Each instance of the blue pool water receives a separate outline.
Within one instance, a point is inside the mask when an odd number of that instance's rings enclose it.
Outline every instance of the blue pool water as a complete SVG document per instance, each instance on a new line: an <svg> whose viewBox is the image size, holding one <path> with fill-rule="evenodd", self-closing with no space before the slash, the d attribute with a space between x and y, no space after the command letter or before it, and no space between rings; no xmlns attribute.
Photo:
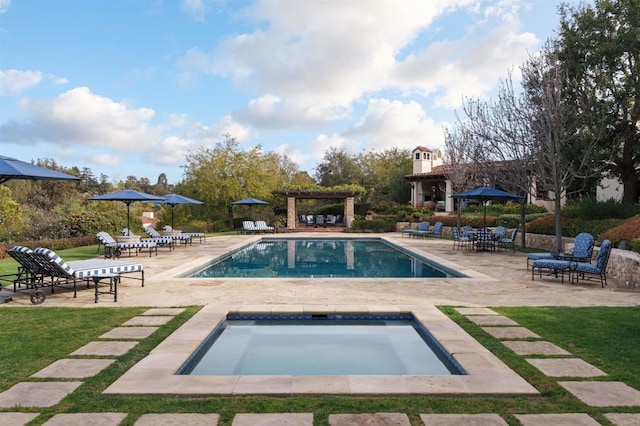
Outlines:
<svg viewBox="0 0 640 426"><path fill-rule="evenodd" d="M260 278L283 277L311 278L334 277L363 278L429 278L460 277L465 276L434 262L409 254L381 240L375 239L346 239L342 240L328 239L264 239L259 242L229 254L188 276L191 277L209 278L216 277L245 277Z"/></svg>
<svg viewBox="0 0 640 426"><path fill-rule="evenodd" d="M201 375L438 375L465 374L464 370L442 348L421 324L414 320L412 314L377 314L283 315L248 315L230 316L216 328L210 337L180 370L178 374Z"/></svg>

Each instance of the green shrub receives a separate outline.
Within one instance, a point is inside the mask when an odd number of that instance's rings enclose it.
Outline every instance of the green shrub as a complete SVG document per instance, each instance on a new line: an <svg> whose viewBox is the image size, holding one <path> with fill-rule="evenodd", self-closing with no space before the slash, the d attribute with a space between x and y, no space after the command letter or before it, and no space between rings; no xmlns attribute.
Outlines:
<svg viewBox="0 0 640 426"><path fill-rule="evenodd" d="M120 234L120 231L127 226L126 218L121 215L114 215L113 212L85 211L86 212L72 213L62 220L63 225L67 231L69 237L93 236L98 232L103 231ZM142 229L140 220L133 217L130 224L132 231L136 232Z"/></svg>
<svg viewBox="0 0 640 426"><path fill-rule="evenodd" d="M368 220L360 216L356 216L352 224L351 232L375 232L379 233L384 232L395 232L396 221L394 217L380 217Z"/></svg>
<svg viewBox="0 0 640 426"><path fill-rule="evenodd" d="M632 251L640 253L640 238L635 238L637 239L632 240L630 244L630 248Z"/></svg>
<svg viewBox="0 0 640 426"><path fill-rule="evenodd" d="M563 217L561 219L561 232L563 236L570 237L575 237L578 233L587 232L597 237L605 231L614 227L621 223L621 219L593 220L582 220ZM555 235L555 215L547 215L526 224L527 232L548 235Z"/></svg>
<svg viewBox="0 0 640 426"><path fill-rule="evenodd" d="M599 202L591 197L585 200L568 202L562 209L562 216L569 218L580 218L588 220L594 220L611 218L626 219L634 216L640 214L640 207L632 204L618 202L612 199L603 202Z"/></svg>

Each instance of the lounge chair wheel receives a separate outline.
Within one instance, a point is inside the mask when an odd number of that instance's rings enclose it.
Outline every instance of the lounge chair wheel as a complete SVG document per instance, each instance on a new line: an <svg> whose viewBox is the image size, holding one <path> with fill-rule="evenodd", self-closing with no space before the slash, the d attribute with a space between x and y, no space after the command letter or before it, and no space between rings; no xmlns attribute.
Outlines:
<svg viewBox="0 0 640 426"><path fill-rule="evenodd" d="M45 301L46 297L46 296L42 290L36 290L30 294L30 300L32 304L37 305L41 304Z"/></svg>
<svg viewBox="0 0 640 426"><path fill-rule="evenodd" d="M113 257L115 258L119 258L121 254L121 250L118 248L113 251Z"/></svg>

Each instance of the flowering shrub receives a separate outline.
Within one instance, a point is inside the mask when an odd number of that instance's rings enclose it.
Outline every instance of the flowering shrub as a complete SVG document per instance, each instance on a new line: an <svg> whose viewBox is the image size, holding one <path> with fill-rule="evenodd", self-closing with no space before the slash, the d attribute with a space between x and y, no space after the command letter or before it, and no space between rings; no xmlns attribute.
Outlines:
<svg viewBox="0 0 640 426"><path fill-rule="evenodd" d="M634 240L640 239L640 215L638 215L626 220L618 226L610 229L598 235L598 240L609 239L613 243L614 247L618 247L619 243L624 240L633 248Z"/></svg>

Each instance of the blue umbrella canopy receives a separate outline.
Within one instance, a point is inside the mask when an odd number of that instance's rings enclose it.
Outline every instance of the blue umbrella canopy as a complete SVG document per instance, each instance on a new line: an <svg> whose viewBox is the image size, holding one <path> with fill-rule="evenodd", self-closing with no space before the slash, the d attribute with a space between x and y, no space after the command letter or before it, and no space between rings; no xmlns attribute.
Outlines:
<svg viewBox="0 0 640 426"><path fill-rule="evenodd" d="M519 200L523 198L522 196L503 191L495 188L489 187L478 187L474 189L452 195L452 198L459 199L473 199L481 201L496 200Z"/></svg>
<svg viewBox="0 0 640 426"><path fill-rule="evenodd" d="M522 199L522 196L503 191L495 188L483 186L484 187L478 187L474 189L452 195L452 198L457 199L468 199L482 201L484 208L484 212L483 227L486 227L486 201L493 200L497 200L506 201L511 200L518 201Z"/></svg>
<svg viewBox="0 0 640 426"><path fill-rule="evenodd" d="M89 200L100 201L120 201L125 203L127 207L127 229L130 229L130 205L134 202L138 201L158 203L164 201L161 197L133 190L127 189L125 190L121 190L98 196L90 197Z"/></svg>
<svg viewBox="0 0 640 426"><path fill-rule="evenodd" d="M162 196L163 201L160 202L171 206L171 225L173 229L174 223L174 206L178 204L204 204L202 201L196 200L177 194L170 193Z"/></svg>
<svg viewBox="0 0 640 426"><path fill-rule="evenodd" d="M80 180L80 178L60 172L18 160L14 158L0 155L0 184L13 179L49 180Z"/></svg>
<svg viewBox="0 0 640 426"><path fill-rule="evenodd" d="M230 203L232 205L264 205L268 204L268 202L260 200L253 198L246 198L241 200Z"/></svg>
<svg viewBox="0 0 640 426"><path fill-rule="evenodd" d="M249 197L241 200L232 202L231 205L245 205L249 206L249 218L251 219L252 214L251 213L251 209L253 205L265 205L269 204L268 202L253 198Z"/></svg>

